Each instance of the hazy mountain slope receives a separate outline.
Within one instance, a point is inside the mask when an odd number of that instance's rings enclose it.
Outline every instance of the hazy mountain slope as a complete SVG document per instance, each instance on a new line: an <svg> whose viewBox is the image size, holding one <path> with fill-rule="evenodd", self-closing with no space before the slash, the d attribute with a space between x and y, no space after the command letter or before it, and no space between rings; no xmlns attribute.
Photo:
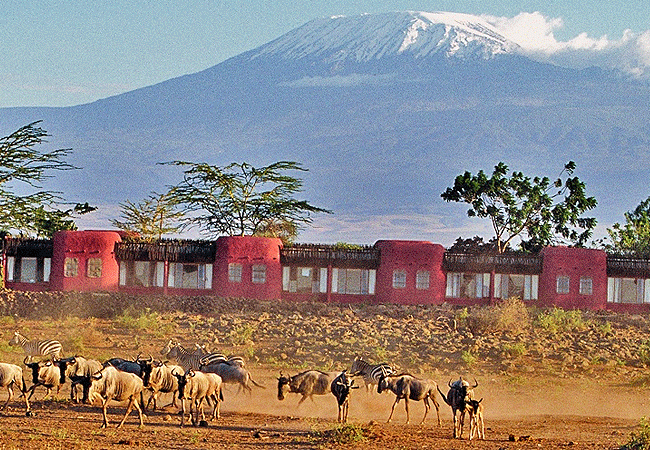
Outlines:
<svg viewBox="0 0 650 450"><path fill-rule="evenodd" d="M569 158L578 162L578 175L587 181L590 193L599 197L601 222L621 221L623 212L650 195L647 185L650 144L650 90L647 84L624 80L599 70L577 71L534 62L517 54L517 46L471 15L400 13L314 20L278 39L201 72L88 104L69 108L17 108L0 110L0 130L6 134L26 122L41 119L53 136L51 144L74 148L74 162L85 169L57 177L54 184L70 198L88 200L100 205L144 198L147 194L177 180L171 169L155 163L179 158L221 164L240 160L262 165L281 159L297 160L311 170L305 177L306 196L317 205L333 209L338 217L356 216L360 219L390 214L442 216L449 228L457 225L465 209L443 204L438 194L463 170L489 169L500 160L527 172L553 176ZM328 240L371 241L383 237L404 237L452 240L459 234L455 229L432 237L429 231L410 230L408 235L391 235L391 229L365 227L365 231L333 236L306 234L307 239Z"/></svg>

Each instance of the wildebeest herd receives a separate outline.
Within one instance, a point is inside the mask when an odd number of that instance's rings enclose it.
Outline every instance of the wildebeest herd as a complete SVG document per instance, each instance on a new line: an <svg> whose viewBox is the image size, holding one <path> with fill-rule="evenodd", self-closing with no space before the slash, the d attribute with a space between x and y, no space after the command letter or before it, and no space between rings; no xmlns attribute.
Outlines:
<svg viewBox="0 0 650 450"><path fill-rule="evenodd" d="M121 427L134 408L138 413L140 427L144 424L144 411L152 405L155 411L160 393L172 394L172 401L168 406L178 407L176 400L180 402L180 427L184 426L187 416L193 425L207 425L204 409L206 405L212 408L211 421L219 418L220 406L224 399L223 384L238 385L238 392L251 392L253 386L264 388L252 378L243 358L209 352L204 346L197 344L191 350L172 340L160 350L164 361L139 355L132 359L114 357L103 362L78 355L64 358L61 343L55 340L32 341L17 332L8 344L22 347L25 353L24 364L31 373L32 385L28 388L23 375L23 368L14 364L0 363L0 387L7 387L8 398L1 410L5 410L14 396L14 389L18 389L24 398L27 416L32 415L29 401L37 388L42 386L46 391L44 398L58 396L62 386L70 379L70 401L78 402L78 387L82 389L82 403L102 405L102 428L108 427L107 406L110 401L127 402L126 412L117 427ZM281 402L289 392L300 395L298 406L315 395L332 394L337 401L339 422L347 422L351 390L361 387L355 384L355 379L361 379L367 391L391 392L396 396L387 421L391 421L396 405L403 399L405 404L406 424L410 422L409 401L423 401L424 415L420 424L425 422L432 402L436 409L437 421L440 427L439 403L436 398L438 393L453 412L453 438L462 438L465 415L469 417L469 439L484 439L483 402L474 398L474 390L478 385L476 379L473 385L461 378L454 382L449 381L447 394L443 393L435 381L418 378L407 373L399 373L388 363L372 364L357 356L349 369L337 372L324 372L317 370L306 370L290 377L280 372L277 387L277 397ZM145 393L150 393L145 404Z"/></svg>

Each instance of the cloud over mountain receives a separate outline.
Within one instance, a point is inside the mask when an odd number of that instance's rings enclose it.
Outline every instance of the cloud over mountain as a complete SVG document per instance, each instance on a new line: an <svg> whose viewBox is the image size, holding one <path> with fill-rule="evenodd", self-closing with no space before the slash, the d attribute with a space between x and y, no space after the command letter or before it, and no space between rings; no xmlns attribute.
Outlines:
<svg viewBox="0 0 650 450"><path fill-rule="evenodd" d="M565 41L558 40L553 33L565 26L562 18L549 18L538 12L521 13L513 18L489 16L481 16L485 21L491 24L505 36L518 44L524 54L539 61L548 62L566 67L583 68L594 66L606 69L615 69L632 76L644 79L650 79L650 29L639 34L627 29L619 39L611 38L607 36L591 37L584 33Z"/></svg>

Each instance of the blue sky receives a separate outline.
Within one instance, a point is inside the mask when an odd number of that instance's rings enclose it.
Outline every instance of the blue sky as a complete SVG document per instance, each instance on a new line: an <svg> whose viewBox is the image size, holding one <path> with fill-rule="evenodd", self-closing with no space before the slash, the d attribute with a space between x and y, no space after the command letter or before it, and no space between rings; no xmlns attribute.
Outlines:
<svg viewBox="0 0 650 450"><path fill-rule="evenodd" d="M623 2L619 0L508 1L496 2L483 0L397 1L296 1L274 0L190 1L186 0L166 1L98 1L78 0L42 1L4 0L0 5L0 59L0 107L21 106L67 106L89 102L211 67L230 57L263 44L317 17L406 10L448 11L490 16L516 36L524 29L533 51L547 55L565 52L554 61L575 60L574 54L567 54L566 48L580 49L582 54L600 52L595 61L605 60L602 49L615 49L616 57L634 58L630 71L650 66L650 1ZM627 61L612 65L624 69L629 66Z"/></svg>

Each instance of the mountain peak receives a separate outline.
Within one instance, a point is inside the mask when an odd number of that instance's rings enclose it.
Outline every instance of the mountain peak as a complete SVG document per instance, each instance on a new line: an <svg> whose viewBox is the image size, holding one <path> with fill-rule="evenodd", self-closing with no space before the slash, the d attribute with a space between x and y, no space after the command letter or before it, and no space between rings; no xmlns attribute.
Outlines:
<svg viewBox="0 0 650 450"><path fill-rule="evenodd" d="M445 57L490 59L499 54L512 53L518 46L500 34L498 30L477 16L459 13L406 11L380 14L365 14L357 16L337 16L313 20L267 44L248 53L251 59L267 56L278 56L284 59L296 60L306 58L315 58L328 63L343 61L351 61L362 63L389 57L410 56L418 59L436 55Z"/></svg>

